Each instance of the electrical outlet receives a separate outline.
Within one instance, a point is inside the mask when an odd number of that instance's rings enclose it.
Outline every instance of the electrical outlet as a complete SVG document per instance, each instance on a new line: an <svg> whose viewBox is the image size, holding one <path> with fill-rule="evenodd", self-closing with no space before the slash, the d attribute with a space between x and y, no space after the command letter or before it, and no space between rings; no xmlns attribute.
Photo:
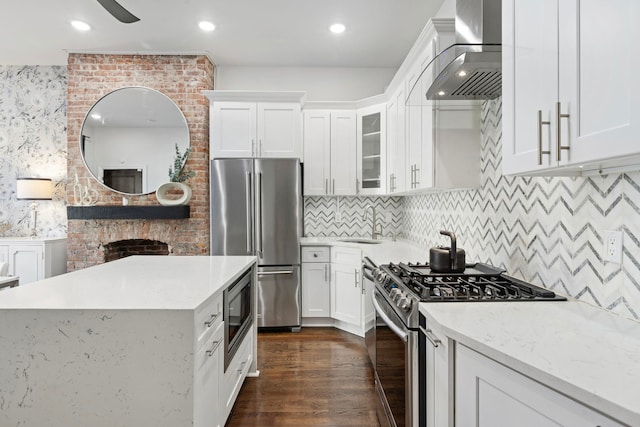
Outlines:
<svg viewBox="0 0 640 427"><path fill-rule="evenodd" d="M604 260L610 262L621 264L622 262L622 231L605 230L604 235Z"/></svg>

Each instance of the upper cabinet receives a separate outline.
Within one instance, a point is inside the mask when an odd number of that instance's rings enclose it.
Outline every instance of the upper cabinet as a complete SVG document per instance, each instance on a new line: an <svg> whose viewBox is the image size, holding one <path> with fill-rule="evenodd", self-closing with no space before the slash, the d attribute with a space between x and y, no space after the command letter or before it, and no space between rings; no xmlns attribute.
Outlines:
<svg viewBox="0 0 640 427"><path fill-rule="evenodd" d="M389 100L387 104L387 171L388 193L392 194L405 191L405 160L405 95L404 86L402 86L389 96Z"/></svg>
<svg viewBox="0 0 640 427"><path fill-rule="evenodd" d="M225 91L204 91L211 104L210 110L211 118L210 134L211 158L246 158L251 157L302 158L302 122L301 105L304 94L300 92L247 92Z"/></svg>
<svg viewBox="0 0 640 427"><path fill-rule="evenodd" d="M359 110L357 114L357 172L358 194L385 194L386 188L386 105L383 104Z"/></svg>
<svg viewBox="0 0 640 427"><path fill-rule="evenodd" d="M304 115L304 184L303 195L355 195L357 190L356 183L356 113L352 110L305 110Z"/></svg>
<svg viewBox="0 0 640 427"><path fill-rule="evenodd" d="M504 0L503 5L503 173L508 174L577 174L609 168L640 166L640 105L637 101L640 91L640 82L631 76L640 64L634 43L640 35L640 30L635 23L640 16L640 3L633 0L616 0L612 2L600 2L593 0L572 1Z"/></svg>

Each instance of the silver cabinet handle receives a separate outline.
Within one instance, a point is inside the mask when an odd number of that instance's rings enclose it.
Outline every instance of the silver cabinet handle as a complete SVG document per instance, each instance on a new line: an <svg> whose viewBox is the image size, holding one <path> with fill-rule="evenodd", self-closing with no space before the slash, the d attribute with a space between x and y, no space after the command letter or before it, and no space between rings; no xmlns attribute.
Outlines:
<svg viewBox="0 0 640 427"><path fill-rule="evenodd" d="M263 143L261 139L260 138L258 146L259 154L260 158L263 154Z"/></svg>
<svg viewBox="0 0 640 427"><path fill-rule="evenodd" d="M273 271L257 272L258 276L278 275L292 274L295 272L292 270L282 270L278 271Z"/></svg>
<svg viewBox="0 0 640 427"><path fill-rule="evenodd" d="M251 142L251 155L252 157L256 156L256 148L255 139L252 139Z"/></svg>
<svg viewBox="0 0 640 427"><path fill-rule="evenodd" d="M550 121L542 121L542 110L538 110L537 116L537 120L538 126L537 125L538 133L538 165L542 165L542 156L551 154L551 150L542 150L542 126L545 125L550 126Z"/></svg>
<svg viewBox="0 0 640 427"><path fill-rule="evenodd" d="M246 246L247 254L252 254L252 217L251 194L251 190L252 172L246 172L245 182L246 186L246 240Z"/></svg>
<svg viewBox="0 0 640 427"><path fill-rule="evenodd" d="M329 180L327 177L325 180L325 194L328 195L329 193Z"/></svg>
<svg viewBox="0 0 640 427"><path fill-rule="evenodd" d="M209 349L206 350L206 355L210 357L212 356L217 349L220 344L220 341L214 341Z"/></svg>
<svg viewBox="0 0 640 427"><path fill-rule="evenodd" d="M425 329L421 327L420 326L420 330L424 333L426 337L432 344L435 348L439 347L439 346L442 342L442 341L434 336L432 330L430 329Z"/></svg>
<svg viewBox="0 0 640 427"><path fill-rule="evenodd" d="M565 118L568 119L570 118L570 114L566 113L566 114L561 113L561 102L556 102L556 117L557 125L556 123L557 133L557 161L561 161L561 151L564 150L570 151L570 146L563 146L561 142L561 119Z"/></svg>
<svg viewBox="0 0 640 427"><path fill-rule="evenodd" d="M208 320L204 322L205 326L210 327L212 326L215 321L219 316L219 312L218 314L212 314Z"/></svg>
<svg viewBox="0 0 640 427"><path fill-rule="evenodd" d="M420 168L417 167L417 165L416 163L414 171L415 175L415 183L416 189L420 184L420 180L418 178L418 173L420 172Z"/></svg>
<svg viewBox="0 0 640 427"><path fill-rule="evenodd" d="M325 264L324 267L324 281L327 282L328 280L328 264Z"/></svg>
<svg viewBox="0 0 640 427"><path fill-rule="evenodd" d="M355 280L354 280L356 289L358 287L359 277L359 271L360 270L356 269L354 271L355 274L354 275Z"/></svg>
<svg viewBox="0 0 640 427"><path fill-rule="evenodd" d="M335 195L335 177L332 181L332 194Z"/></svg>

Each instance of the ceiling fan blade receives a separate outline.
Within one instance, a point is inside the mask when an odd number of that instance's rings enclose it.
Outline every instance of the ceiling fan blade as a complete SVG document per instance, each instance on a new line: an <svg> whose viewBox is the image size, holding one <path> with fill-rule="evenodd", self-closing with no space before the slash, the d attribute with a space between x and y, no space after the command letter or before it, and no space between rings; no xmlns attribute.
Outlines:
<svg viewBox="0 0 640 427"><path fill-rule="evenodd" d="M115 0L97 0L106 10L118 20L123 23L133 23L141 20L135 16L122 6Z"/></svg>

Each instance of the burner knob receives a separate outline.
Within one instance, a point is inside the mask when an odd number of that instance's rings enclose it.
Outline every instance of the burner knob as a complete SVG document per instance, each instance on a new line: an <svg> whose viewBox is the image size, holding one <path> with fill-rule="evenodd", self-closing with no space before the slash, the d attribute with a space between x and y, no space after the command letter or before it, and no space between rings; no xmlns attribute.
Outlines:
<svg viewBox="0 0 640 427"><path fill-rule="evenodd" d="M405 296L399 300L398 305L403 311L407 312L411 309L412 305L412 300L409 298Z"/></svg>
<svg viewBox="0 0 640 427"><path fill-rule="evenodd" d="M397 296L402 292L397 288L392 288L389 294L389 296L393 302L394 301L395 301Z"/></svg>
<svg viewBox="0 0 640 427"><path fill-rule="evenodd" d="M392 299L394 302L398 302L402 299L407 297L406 296L403 292L399 290L393 297L392 295Z"/></svg>

